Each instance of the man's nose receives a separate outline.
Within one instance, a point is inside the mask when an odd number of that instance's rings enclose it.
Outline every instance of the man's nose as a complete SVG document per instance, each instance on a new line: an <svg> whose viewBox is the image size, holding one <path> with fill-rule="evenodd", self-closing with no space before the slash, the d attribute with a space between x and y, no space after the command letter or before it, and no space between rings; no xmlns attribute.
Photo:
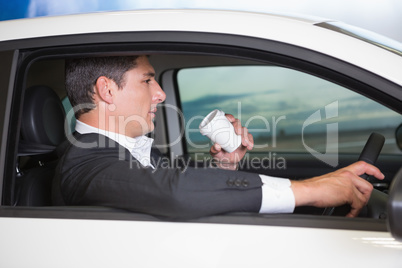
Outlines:
<svg viewBox="0 0 402 268"><path fill-rule="evenodd" d="M159 103L160 103L164 101L165 101L166 97L166 95L162 88L161 88L159 84L157 84L156 93L155 91L154 97L154 101L155 101Z"/></svg>

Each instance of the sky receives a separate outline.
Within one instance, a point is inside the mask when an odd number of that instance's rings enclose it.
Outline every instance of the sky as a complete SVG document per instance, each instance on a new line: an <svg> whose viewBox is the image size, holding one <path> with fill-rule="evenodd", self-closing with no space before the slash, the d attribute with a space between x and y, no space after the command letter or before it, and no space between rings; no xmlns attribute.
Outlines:
<svg viewBox="0 0 402 268"><path fill-rule="evenodd" d="M242 0L112 0L70 0L66 1L54 0L0 0L0 20L13 19L28 17L82 13L113 10L155 9L190 8L242 10L259 12L292 13L310 15L338 20L373 31L402 42L402 1L398 0L335 0L331 1L313 0L250 0L246 1Z"/></svg>

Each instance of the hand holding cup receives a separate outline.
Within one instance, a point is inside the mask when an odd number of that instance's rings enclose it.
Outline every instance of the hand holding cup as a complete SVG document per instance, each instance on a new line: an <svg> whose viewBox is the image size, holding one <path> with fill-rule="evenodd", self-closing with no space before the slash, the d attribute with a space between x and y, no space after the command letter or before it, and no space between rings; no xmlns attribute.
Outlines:
<svg viewBox="0 0 402 268"><path fill-rule="evenodd" d="M215 143L211 148L210 152L219 167L227 169L236 169L238 163L244 156L247 150L251 150L253 147L253 138L251 134L249 134L247 128L243 127L238 119L235 119L233 115L227 114L219 110L214 110L206 116L200 125L200 132L211 139Z"/></svg>

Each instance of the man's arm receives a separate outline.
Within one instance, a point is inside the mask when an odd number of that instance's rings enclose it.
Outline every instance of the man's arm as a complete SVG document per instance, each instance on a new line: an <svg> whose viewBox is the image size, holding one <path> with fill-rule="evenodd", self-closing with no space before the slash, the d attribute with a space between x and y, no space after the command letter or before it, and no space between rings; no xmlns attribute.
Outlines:
<svg viewBox="0 0 402 268"><path fill-rule="evenodd" d="M261 190L262 182L257 174L214 169L188 168L184 170L168 166L158 166L154 169L142 166L137 160L133 158L128 150L118 146L110 140L97 134L87 134L76 137L80 144L91 144L103 138L102 147L84 148L73 145L68 147L59 162L54 180L53 195L56 205L74 205L105 206L130 210L160 216L172 218L194 218L231 212L258 212L261 205ZM125 159L120 159L122 151Z"/></svg>
<svg viewBox="0 0 402 268"><path fill-rule="evenodd" d="M360 161L349 166L331 173L310 179L301 181L291 181L291 188L293 192L295 202L295 206L335 207L345 204L351 205L351 210L347 216L354 217L358 215L360 211L367 203L371 195L373 188L371 184L358 176L366 173L374 176L378 179L384 179L384 176L379 169L362 161ZM225 152L218 144L214 144L209 151L219 168L233 170L237 169L238 163L244 156L247 150L251 150L254 144L252 135L248 132L247 128L241 126L241 122L232 115L227 114L226 116L233 125L236 133L242 136L242 143L238 149L231 153ZM290 200L289 196L285 196L280 199ZM289 195L289 192L284 192L283 195ZM265 187L270 187L263 184L263 192ZM262 200L262 204L267 203Z"/></svg>

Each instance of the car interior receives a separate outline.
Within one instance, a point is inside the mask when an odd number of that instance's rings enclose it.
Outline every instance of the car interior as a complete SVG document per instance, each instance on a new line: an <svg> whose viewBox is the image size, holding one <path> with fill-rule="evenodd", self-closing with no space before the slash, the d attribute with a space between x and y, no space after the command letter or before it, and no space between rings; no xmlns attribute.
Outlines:
<svg viewBox="0 0 402 268"><path fill-rule="evenodd" d="M378 115L391 118L387 126L379 124L363 125L364 119L348 122L348 126L362 125L358 130L347 128L339 134L339 141L344 142L335 167L316 157L325 154L326 137L322 138L331 122L331 118L316 126L318 131L306 135L304 147L293 142L302 138L290 129L278 129L275 142L272 136L274 124L264 130L271 133L265 137L261 128L257 132L258 142L271 144L271 147L260 147L242 162L241 170L274 176L295 179L303 179L327 173L356 161L371 132L382 132L386 138L384 148L376 163L386 176L386 180L382 182L369 178L381 195L380 207L374 214L365 210L359 219L349 221L342 217L323 217L324 210L310 207L297 208L294 215L260 215L249 213L233 213L191 220L205 222L222 222L272 225L309 226L381 230L386 230L385 215L381 214L386 202L386 194L393 177L398 171L402 154L393 135L402 121L399 113L392 107L387 107L374 101L378 94L368 86L344 75L337 74L320 66L314 66L291 59L277 58L273 56L263 59L250 53L245 56L235 52L220 53L219 49L208 52L171 51L167 52L144 52L155 69L158 81L167 94L165 104L158 110L155 122L155 131L149 135L155 139L154 145L179 168L187 164L193 167L202 166L209 158L209 143L194 134L199 121L212 106L208 98L215 91L218 100L225 103L224 107L233 107L234 113L241 103L243 111L252 111L261 97L283 92L282 98L289 98L293 101L286 102L281 99L272 99L277 103L276 111L289 111L300 116L302 112L291 109L299 102L308 101L301 106L307 107L315 96L319 102L320 94L298 92L294 86L300 77L314 77L314 86L318 87L318 79L352 93L350 105L362 105L361 114L368 107L377 107ZM52 206L51 195L52 181L58 158L56 148L74 129L73 111L67 99L64 83L64 62L66 58L100 54L85 51L81 53L68 53L30 59L20 77L25 77L18 85L23 101L13 114L19 134L15 139L15 169L3 189L3 204L20 209L22 215L46 210L49 217L93 218L149 220L166 220L151 216L107 208L88 207L80 208L70 207L60 208ZM274 90L270 87L261 93L255 88L272 84L275 77L285 76L274 83L285 83L290 89ZM243 90L234 88L229 82L250 84L255 79L260 80L259 84ZM237 72L246 73L245 68L252 73L274 70L272 74L253 76L245 73L240 83L234 77L240 77ZM220 84L211 78L213 73L223 77L228 72L234 72L234 76L225 77ZM273 109L268 100L263 99L258 111ZM201 84L205 82L205 88L210 87L208 79L213 80L216 86L204 94ZM280 125L280 113L272 116L272 121ZM134 52L120 51L106 54L128 55ZM327 159L334 159L336 154L327 153ZM309 112L315 110L310 108L302 115L307 118ZM325 110L327 103L321 103L321 111ZM261 116L254 121L264 121ZM356 115L356 108L349 113ZM185 128L191 124L191 132ZM291 80L288 74L295 75ZM317 152L315 157L310 151ZM229 89L223 89L227 83ZM180 112L170 107L177 107ZM199 113L193 114L195 108ZM292 146L299 149L292 150Z"/></svg>

